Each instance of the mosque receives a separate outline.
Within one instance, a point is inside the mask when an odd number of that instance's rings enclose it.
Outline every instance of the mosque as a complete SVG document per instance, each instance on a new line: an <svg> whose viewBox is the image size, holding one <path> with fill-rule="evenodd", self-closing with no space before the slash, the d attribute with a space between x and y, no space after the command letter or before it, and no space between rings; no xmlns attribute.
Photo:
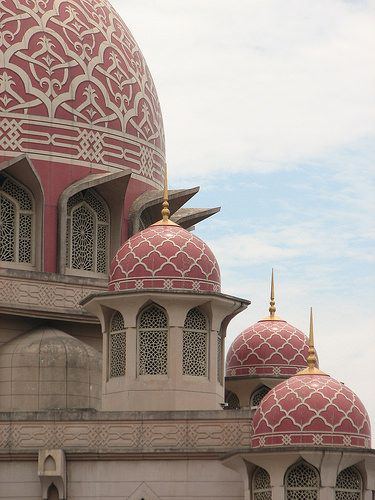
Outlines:
<svg viewBox="0 0 375 500"><path fill-rule="evenodd" d="M273 275L269 315L238 335L225 355L225 332L232 318L249 306L250 301L223 293L219 265L211 249L193 233L194 226L219 210L184 207L199 188L167 189L162 115L152 77L133 37L107 0L1 0L0 45L0 500L371 500L375 498L375 461L368 415L358 396L319 367L314 345L312 316L309 337L276 315Z"/></svg>

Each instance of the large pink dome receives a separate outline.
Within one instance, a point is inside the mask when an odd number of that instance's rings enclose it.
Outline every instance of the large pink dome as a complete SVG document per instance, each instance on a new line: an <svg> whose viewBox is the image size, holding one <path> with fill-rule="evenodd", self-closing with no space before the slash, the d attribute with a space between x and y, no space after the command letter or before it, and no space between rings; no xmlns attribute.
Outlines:
<svg viewBox="0 0 375 500"><path fill-rule="evenodd" d="M207 245L198 237L177 225L153 225L128 239L117 253L111 264L109 289L113 291L128 290L154 289L167 291L172 290L186 290L196 292L220 292L221 287L219 266L214 255Z"/></svg>
<svg viewBox="0 0 375 500"><path fill-rule="evenodd" d="M0 105L0 140L3 158L14 157L24 153L35 159L55 162L66 168L70 165L107 170L129 168L145 182L154 187L162 186L164 162L164 134L159 102L152 78L144 59L133 37L121 19L106 0L7 0L0 5L1 22Z"/></svg>
<svg viewBox="0 0 375 500"><path fill-rule="evenodd" d="M279 384L265 396L254 415L253 422L253 433L250 445L255 448L282 446L321 446L354 447L366 448L370 447L371 435L369 418L366 409L359 399L351 390L341 383L326 375L297 375Z"/></svg>
<svg viewBox="0 0 375 500"><path fill-rule="evenodd" d="M282 320L277 319L259 321L242 332L234 341L228 351L226 361L226 377L254 376L265 377L278 377L282 376L289 377L306 367L308 351L308 340L304 333Z"/></svg>

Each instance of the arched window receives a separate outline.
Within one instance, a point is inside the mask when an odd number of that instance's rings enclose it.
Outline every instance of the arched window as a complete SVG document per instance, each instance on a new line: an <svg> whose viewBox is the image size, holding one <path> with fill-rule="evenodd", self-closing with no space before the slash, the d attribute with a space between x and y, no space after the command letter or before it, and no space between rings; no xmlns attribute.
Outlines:
<svg viewBox="0 0 375 500"><path fill-rule="evenodd" d="M168 320L166 314L162 309L154 304L143 311L139 317L138 326L138 369L139 375L167 375L168 369Z"/></svg>
<svg viewBox="0 0 375 500"><path fill-rule="evenodd" d="M223 351L224 351L223 347L224 339L223 341L223 336L221 331L218 332L217 341L217 379L220 384L223 385Z"/></svg>
<svg viewBox="0 0 375 500"><path fill-rule="evenodd" d="M183 375L198 376L208 377L208 338L209 330L207 317L197 308L193 308L188 312L184 323L183 336L183 354L182 358L183 364Z"/></svg>
<svg viewBox="0 0 375 500"><path fill-rule="evenodd" d="M48 500L59 500L59 494L57 489L54 484L51 484L51 485L48 490L47 496Z"/></svg>
<svg viewBox="0 0 375 500"><path fill-rule="evenodd" d="M349 467L340 472L337 477L335 491L335 500L361 500L362 496L362 479L360 474L358 470L354 467Z"/></svg>
<svg viewBox="0 0 375 500"><path fill-rule="evenodd" d="M68 270L77 270L79 274L84 273L106 274L108 270L109 249L110 217L108 208L104 200L92 189L88 189L80 192L71 197L67 204L67 224L66 247L66 266Z"/></svg>
<svg viewBox="0 0 375 500"><path fill-rule="evenodd" d="M286 474L285 483L285 500L318 500L319 489L320 485L320 479L318 471L313 467L305 462L301 461L291 467Z"/></svg>
<svg viewBox="0 0 375 500"><path fill-rule="evenodd" d="M115 312L112 317L111 322L109 336L109 374L110 378L125 376L126 371L126 333L123 315L119 312Z"/></svg>
<svg viewBox="0 0 375 500"><path fill-rule="evenodd" d="M271 484L270 479L269 473L265 469L258 467L255 472L253 476L253 500L272 500Z"/></svg>
<svg viewBox="0 0 375 500"><path fill-rule="evenodd" d="M34 201L30 192L23 186L6 175L0 173L0 261L22 265L35 265L35 216Z"/></svg>
<svg viewBox="0 0 375 500"><path fill-rule="evenodd" d="M265 386L262 386L252 393L251 397L250 398L250 407L253 408L257 408L264 397L270 390L271 389Z"/></svg>
<svg viewBox="0 0 375 500"><path fill-rule="evenodd" d="M230 391L227 391L225 397L225 401L227 405L225 408L229 410L230 409L240 409L240 402L238 396L234 393Z"/></svg>

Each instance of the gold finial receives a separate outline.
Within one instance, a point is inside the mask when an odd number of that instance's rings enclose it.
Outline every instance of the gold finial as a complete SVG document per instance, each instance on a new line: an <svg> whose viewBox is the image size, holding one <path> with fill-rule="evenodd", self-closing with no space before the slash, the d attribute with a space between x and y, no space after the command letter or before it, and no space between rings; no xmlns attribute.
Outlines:
<svg viewBox="0 0 375 500"><path fill-rule="evenodd" d="M271 284L270 304L269 311L270 315L262 320L263 321L273 321L271 320L283 321L282 319L277 316L276 315L275 296L274 275L274 270L272 267Z"/></svg>
<svg viewBox="0 0 375 500"><path fill-rule="evenodd" d="M312 308L310 308L310 324L309 341L309 345L307 361L308 367L304 370L299 372L297 375L327 375L317 368L317 359L314 342L314 334L313 313Z"/></svg>
<svg viewBox="0 0 375 500"><path fill-rule="evenodd" d="M168 193L168 178L167 165L165 165L164 186L163 197L163 201L161 215L162 213L162 219L154 224L152 225L171 225L176 226L177 224L170 220L169 198Z"/></svg>

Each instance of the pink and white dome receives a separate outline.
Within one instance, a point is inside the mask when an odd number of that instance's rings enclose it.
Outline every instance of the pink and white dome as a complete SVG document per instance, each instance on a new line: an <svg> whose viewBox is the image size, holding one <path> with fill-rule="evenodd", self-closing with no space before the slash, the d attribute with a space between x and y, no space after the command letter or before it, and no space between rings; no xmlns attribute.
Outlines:
<svg viewBox="0 0 375 500"><path fill-rule="evenodd" d="M289 377L306 367L308 351L308 340L304 333L285 321L279 319L269 320L260 321L246 329L236 338L230 347L226 359L226 377L233 377L257 376L262 377Z"/></svg>
<svg viewBox="0 0 375 500"><path fill-rule="evenodd" d="M304 374L295 376L281 383L271 390L263 399L254 415L253 422L253 434L251 440L251 446L255 448L286 446L324 446L369 448L371 441L370 421L366 409L358 397L346 386L325 374L316 374L308 375Z"/></svg>
<svg viewBox="0 0 375 500"><path fill-rule="evenodd" d="M221 288L220 271L215 256L205 242L190 232L177 225L153 225L131 237L118 251L112 262L110 275L109 290L113 291L150 289L167 291L174 290L181 290L204 293L211 292L220 292Z"/></svg>
<svg viewBox="0 0 375 500"><path fill-rule="evenodd" d="M145 182L155 188L163 186L165 156L163 122L157 94L150 72L137 44L127 27L107 0L8 0L0 5L2 38L1 42L0 79L1 116L0 127L1 159L27 154L34 160L55 162L63 171L73 167L105 170L129 168Z"/></svg>

